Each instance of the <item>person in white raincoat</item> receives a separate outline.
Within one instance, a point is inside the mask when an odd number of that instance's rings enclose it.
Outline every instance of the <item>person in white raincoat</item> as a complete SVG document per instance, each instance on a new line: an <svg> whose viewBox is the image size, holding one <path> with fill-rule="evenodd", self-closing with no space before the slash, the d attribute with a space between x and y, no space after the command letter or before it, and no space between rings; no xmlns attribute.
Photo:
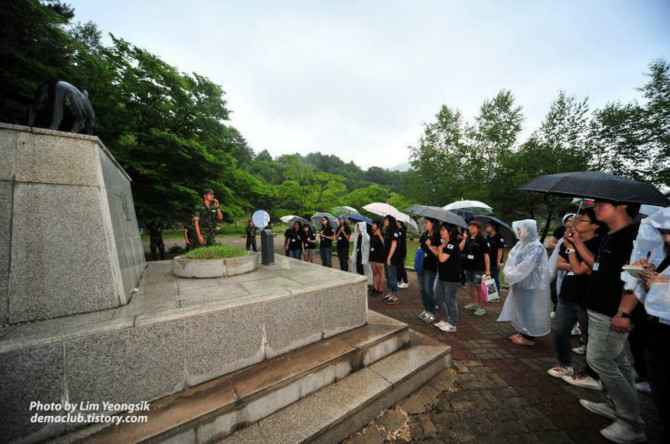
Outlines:
<svg viewBox="0 0 670 444"><path fill-rule="evenodd" d="M627 272L622 272L622 279L625 283L625 290L633 290L638 300L644 304L646 312L650 317L647 327L644 353L651 393L664 426L666 441L670 441L670 383L668 377L670 371L670 208L665 208L642 220L629 263L643 267L648 271L637 278Z"/></svg>
<svg viewBox="0 0 670 444"><path fill-rule="evenodd" d="M353 272L364 275L368 278L368 285L372 285L372 270L369 263L370 245L370 237L367 231L367 227L365 221L356 223L352 237L354 247L350 259L351 264L349 269ZM360 256L360 264L358 259Z"/></svg>
<svg viewBox="0 0 670 444"><path fill-rule="evenodd" d="M550 321L551 303L549 282L548 258L545 248L538 240L536 220L530 219L513 222L513 228L520 240L510 251L504 270L504 278L510 285L510 290L498 320L500 322L511 321L513 326L518 333L509 337L512 342L519 345L533 345L536 337L548 335L550 331Z"/></svg>

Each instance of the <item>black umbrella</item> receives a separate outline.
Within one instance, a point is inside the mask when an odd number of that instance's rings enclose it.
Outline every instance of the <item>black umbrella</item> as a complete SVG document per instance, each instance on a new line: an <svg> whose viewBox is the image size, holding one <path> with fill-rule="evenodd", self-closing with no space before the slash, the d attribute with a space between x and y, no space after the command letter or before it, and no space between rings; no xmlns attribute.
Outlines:
<svg viewBox="0 0 670 444"><path fill-rule="evenodd" d="M503 238L506 246L511 247L515 245L517 241L517 239L514 233L511 229L508 224L501 220L496 217L489 215L476 215L473 219L479 220L486 224L487 223L495 223L497 226L497 231Z"/></svg>
<svg viewBox="0 0 670 444"><path fill-rule="evenodd" d="M439 220L447 223L465 228L469 227L463 218L449 211L439 207L420 205L416 204L406 208L406 211L425 217Z"/></svg>
<svg viewBox="0 0 670 444"><path fill-rule="evenodd" d="M666 206L670 204L667 197L652 185L623 177L595 171L583 171L579 172L570 172L539 176L519 188L519 190L542 192L548 194L563 196L591 198L606 200L623 203L634 203ZM542 235L541 242L545 240L551 217L550 213Z"/></svg>
<svg viewBox="0 0 670 444"><path fill-rule="evenodd" d="M652 185L627 178L595 171L580 171L539 176L519 188L519 190L534 191L557 195L576 197L586 197L624 203L634 203L665 206L670 204L667 197Z"/></svg>
<svg viewBox="0 0 670 444"><path fill-rule="evenodd" d="M288 221L289 228L290 226L291 228L296 221L303 225L308 224L306 225L311 225L311 222L308 220L304 218L297 216L296 216L292 218Z"/></svg>

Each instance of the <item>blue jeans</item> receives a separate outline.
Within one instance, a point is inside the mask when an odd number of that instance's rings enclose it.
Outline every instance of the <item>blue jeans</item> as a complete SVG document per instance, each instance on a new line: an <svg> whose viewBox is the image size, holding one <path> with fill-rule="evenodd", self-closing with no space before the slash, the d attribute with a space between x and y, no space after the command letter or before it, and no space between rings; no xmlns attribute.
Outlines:
<svg viewBox="0 0 670 444"><path fill-rule="evenodd" d="M324 266L332 268L332 247L321 247L320 250L320 256L323 267Z"/></svg>
<svg viewBox="0 0 670 444"><path fill-rule="evenodd" d="M434 291L435 300L442 314L442 319L454 326L457 326L458 316L457 291L460 285L460 282L449 282L441 281L439 278L435 280Z"/></svg>
<svg viewBox="0 0 670 444"><path fill-rule="evenodd" d="M384 263L384 268L385 276L387 283L387 287L389 288L390 292L397 295L398 291L397 268L395 264L389 266Z"/></svg>
<svg viewBox="0 0 670 444"><path fill-rule="evenodd" d="M492 265L490 269L491 272L491 276L494 280L495 281L498 292L499 298L500 296L501 286L499 278L500 270L499 268L493 266Z"/></svg>
<svg viewBox="0 0 670 444"><path fill-rule="evenodd" d="M641 418L632 366L626 354L625 348L629 332L619 333L611 329L611 317L588 309L589 337L587 351L587 364L599 374L605 393L613 405L617 419L623 421L636 430L644 431L644 423Z"/></svg>
<svg viewBox="0 0 670 444"><path fill-rule="evenodd" d="M425 311L434 314L435 312L434 287L435 280L437 275L436 271L426 270L424 268L422 275L417 275L419 283L420 289L424 310Z"/></svg>
<svg viewBox="0 0 670 444"><path fill-rule="evenodd" d="M300 259L302 254L302 250L292 249L288 251L290 252L289 253L288 256L291 258Z"/></svg>
<svg viewBox="0 0 670 444"><path fill-rule="evenodd" d="M583 335L588 335L588 322L586 313L579 303L571 302L565 300L559 297L557 302L556 313L555 336L555 344L557 355L557 359L559 363L568 367L572 366L571 341L571 331L576 322L578 321Z"/></svg>

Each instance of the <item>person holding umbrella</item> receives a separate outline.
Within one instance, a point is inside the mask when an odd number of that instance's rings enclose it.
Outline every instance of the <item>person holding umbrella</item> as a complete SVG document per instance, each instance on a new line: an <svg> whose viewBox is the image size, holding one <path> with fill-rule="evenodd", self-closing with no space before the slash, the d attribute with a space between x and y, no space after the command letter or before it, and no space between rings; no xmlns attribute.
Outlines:
<svg viewBox="0 0 670 444"><path fill-rule="evenodd" d="M293 228L285 233L285 248L288 252L288 256L295 259L300 259L304 249L302 235L302 226L300 222L296 220L293 225Z"/></svg>
<svg viewBox="0 0 670 444"><path fill-rule="evenodd" d="M474 310L474 314L478 316L482 316L486 313L483 307L481 284L485 276L491 277L491 258L489 245L483 236L483 223L477 220L473 220L469 222L468 230L464 235L459 247L464 256L464 264L466 280L470 287L471 301L465 308L469 310Z"/></svg>
<svg viewBox="0 0 670 444"><path fill-rule="evenodd" d="M418 318L428 323L435 321L435 310L434 287L437 274L437 258L438 252L437 248L441 243L439 235L438 221L427 216L424 220L424 232L420 239L420 245L424 255L422 277L419 281L420 290L424 310L419 314Z"/></svg>
<svg viewBox="0 0 670 444"><path fill-rule="evenodd" d="M320 255L321 261L323 266L327 267L332 268L332 243L336 238L334 231L330 225L330 220L325 216L321 218L321 222L322 226L320 230Z"/></svg>
<svg viewBox="0 0 670 444"><path fill-rule="evenodd" d="M305 223L303 226L302 238L304 246L304 255L303 257L305 262L313 263L315 258L316 239L316 235L312 228L309 224Z"/></svg>
<svg viewBox="0 0 670 444"><path fill-rule="evenodd" d="M389 293L381 300L387 304L395 304L399 302L398 296L397 263L399 259L400 252L398 248L398 243L399 235L397 228L396 220L392 215L388 215L384 218L383 223L385 230L384 238L385 256L384 271L386 279L388 283Z"/></svg>
<svg viewBox="0 0 670 444"><path fill-rule="evenodd" d="M627 264L633 249L633 242L636 238L639 226L633 223L633 218L637 215L640 205L600 199L596 199L594 210L597 219L608 226L609 232L601 241L598 252L593 258L591 275L586 300L589 330L587 353L587 363L600 376L603 387L608 396L606 401L599 403L581 399L580 404L590 411L616 421L601 431L602 436L615 442L641 442L645 440L644 423L641 418L632 367L625 350L625 346L632 326L632 318L641 315L641 306L633 313L638 302L632 291L625 291L621 277L622 267ZM573 245L588 264L589 254L586 245L576 240Z"/></svg>
<svg viewBox="0 0 670 444"><path fill-rule="evenodd" d="M442 320L434 325L441 330L448 333L455 333L457 330L458 318L458 308L457 291L460 284L460 263L459 259L460 253L460 249L458 243L458 228L443 222L440 227L440 234L442 241L437 248L438 252L438 278L435 283L435 299L442 314Z"/></svg>
<svg viewBox="0 0 670 444"><path fill-rule="evenodd" d="M349 251L349 246L351 235L351 230L346 222L347 218L345 215L341 215L338 220L339 224L336 234L337 242L337 252L341 271L348 271Z"/></svg>

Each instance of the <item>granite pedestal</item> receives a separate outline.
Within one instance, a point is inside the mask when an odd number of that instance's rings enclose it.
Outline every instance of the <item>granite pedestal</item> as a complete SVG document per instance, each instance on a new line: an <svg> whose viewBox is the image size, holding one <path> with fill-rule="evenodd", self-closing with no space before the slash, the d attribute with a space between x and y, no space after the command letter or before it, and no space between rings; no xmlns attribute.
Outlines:
<svg viewBox="0 0 670 444"><path fill-rule="evenodd" d="M0 123L0 321L11 324L49 319L114 308L126 304L144 269L145 263L131 191L129 177L97 137Z"/></svg>
<svg viewBox="0 0 670 444"><path fill-rule="evenodd" d="M30 401L83 403L130 403L156 400L221 376L363 325L367 318L367 290L365 277L278 256L274 265L260 267L257 271L223 279L184 279L174 277L172 261L150 262L130 303L122 307L27 324L10 326L0 329L0 365L3 382L0 386L0 435L11 441L22 439L33 441L62 434L86 424L48 425L31 423Z"/></svg>

